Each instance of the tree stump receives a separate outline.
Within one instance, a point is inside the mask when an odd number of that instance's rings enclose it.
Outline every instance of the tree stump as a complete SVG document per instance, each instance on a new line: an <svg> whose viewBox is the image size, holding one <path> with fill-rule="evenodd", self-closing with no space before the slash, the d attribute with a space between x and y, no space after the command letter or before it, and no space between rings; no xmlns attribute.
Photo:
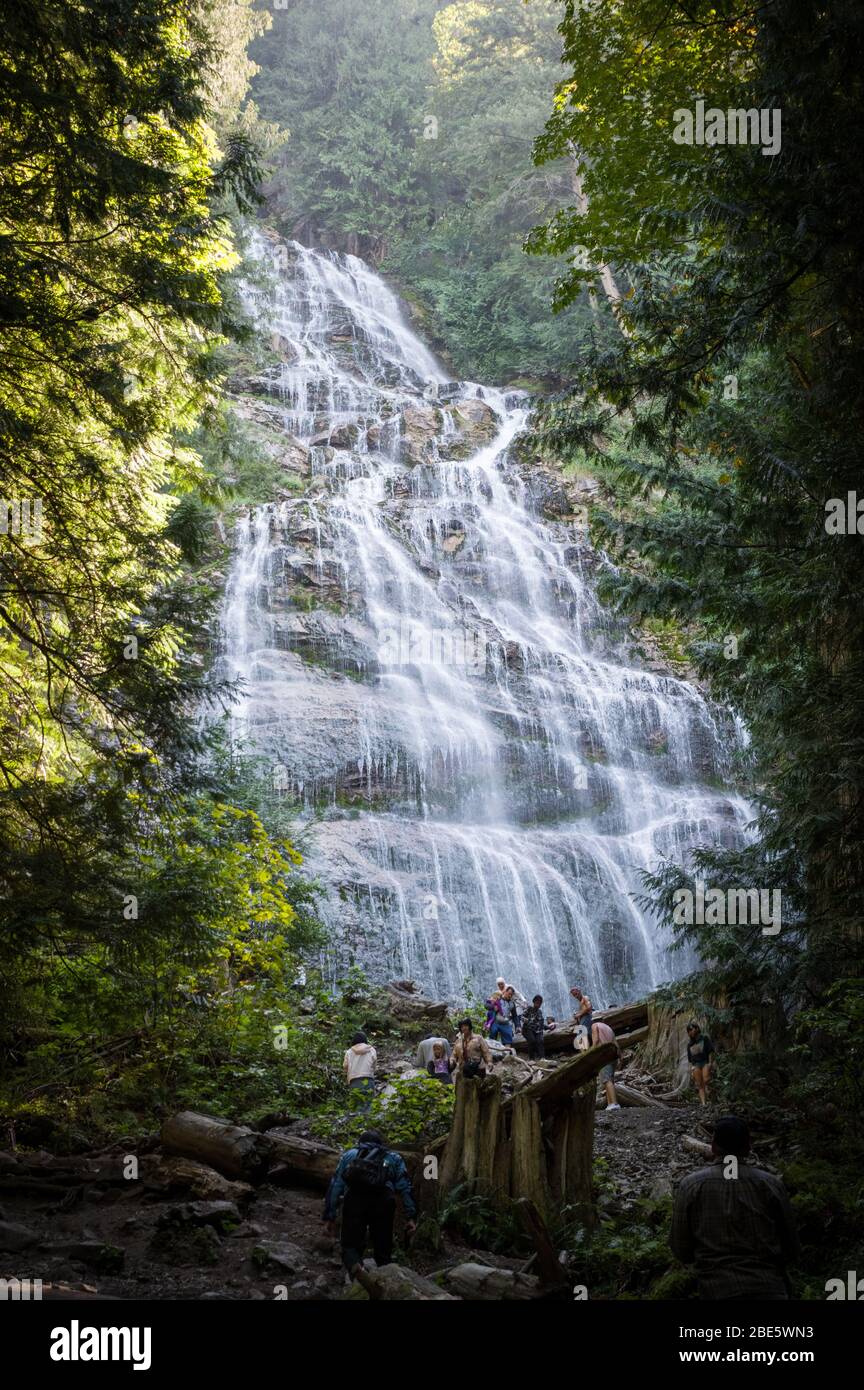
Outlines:
<svg viewBox="0 0 864 1390"><path fill-rule="evenodd" d="M470 1193L488 1195L501 1208L517 1198L528 1198L544 1218L553 1205L574 1205L589 1222L592 1209L591 1199L595 1078L601 1067L616 1058L617 1046L611 1042L577 1055L560 1067L502 1101L500 1078L457 1078L454 1117L440 1169L440 1194L462 1186Z"/></svg>

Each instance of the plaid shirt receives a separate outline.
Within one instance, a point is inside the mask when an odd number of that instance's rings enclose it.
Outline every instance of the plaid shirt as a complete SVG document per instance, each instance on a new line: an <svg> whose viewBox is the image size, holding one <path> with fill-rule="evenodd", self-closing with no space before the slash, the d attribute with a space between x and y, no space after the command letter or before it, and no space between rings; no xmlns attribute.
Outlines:
<svg viewBox="0 0 864 1390"><path fill-rule="evenodd" d="M724 1177L724 1160L719 1158L711 1164L685 1176L679 1184L675 1196L670 1244L678 1260L695 1266L701 1299L759 1298L788 1298L784 1266L796 1256L799 1248L789 1198L780 1179L740 1159L737 1178Z"/></svg>

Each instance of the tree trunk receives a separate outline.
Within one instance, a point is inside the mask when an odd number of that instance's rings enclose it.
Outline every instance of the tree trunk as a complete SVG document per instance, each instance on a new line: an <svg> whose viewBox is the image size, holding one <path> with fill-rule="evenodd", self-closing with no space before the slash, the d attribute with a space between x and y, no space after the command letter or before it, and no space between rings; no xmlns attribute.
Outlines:
<svg viewBox="0 0 864 1390"><path fill-rule="evenodd" d="M269 1133L266 1138L270 1159L275 1164L283 1165L293 1180L301 1179L321 1185L326 1185L334 1175L340 1155L338 1151L328 1146L300 1136L280 1136Z"/></svg>
<svg viewBox="0 0 864 1390"><path fill-rule="evenodd" d="M458 1078L454 1118L440 1170L440 1194L464 1184L468 1191L488 1193L500 1207L517 1198L529 1198L542 1219L555 1201L578 1206L586 1223L590 1223L595 1082L597 1072L617 1055L616 1043L608 1043L573 1056L566 1063L502 1102L499 1078Z"/></svg>
<svg viewBox="0 0 864 1390"><path fill-rule="evenodd" d="M252 1182L262 1177L268 1165L268 1138L247 1128L234 1125L227 1121L185 1110L163 1122L161 1135L164 1152L194 1158L229 1178Z"/></svg>
<svg viewBox="0 0 864 1390"><path fill-rule="evenodd" d="M442 1163L440 1180L442 1193L465 1183L471 1191L481 1191L491 1196L496 1186L496 1157L501 1137L501 1083L499 1077L469 1078L459 1076L456 1081L456 1100L453 1120Z"/></svg>
<svg viewBox="0 0 864 1390"><path fill-rule="evenodd" d="M545 1214L548 1208L549 1194L539 1106L527 1093L529 1087L513 1096L511 1104L512 1123L511 1134L512 1149L510 1183L511 1195L525 1197L534 1202L539 1212Z"/></svg>

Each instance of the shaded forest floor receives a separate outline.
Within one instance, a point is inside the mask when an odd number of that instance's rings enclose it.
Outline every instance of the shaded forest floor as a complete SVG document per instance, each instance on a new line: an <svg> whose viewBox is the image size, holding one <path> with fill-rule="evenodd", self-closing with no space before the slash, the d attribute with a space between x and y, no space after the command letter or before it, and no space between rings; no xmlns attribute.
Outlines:
<svg viewBox="0 0 864 1390"><path fill-rule="evenodd" d="M209 1186L184 1188L180 1179L171 1191L159 1190L155 1174L133 1183L71 1188L65 1196L46 1191L12 1192L17 1165L8 1154L2 1162L0 1224L22 1248L1 1258L5 1275L39 1277L47 1284L122 1299L337 1299L349 1296L337 1242L323 1232L321 1189L265 1183L253 1190L214 1177ZM595 1138L598 1216L616 1227L650 1230L656 1217L647 1266L673 1265L664 1227L673 1181L704 1161L680 1146L685 1133L706 1139L712 1107L703 1112L690 1105L669 1109L635 1108L596 1113ZM405 1240L399 1215L395 1258L425 1273L468 1260L516 1270L526 1264L528 1251L502 1249L512 1235L506 1219L468 1232L450 1229L431 1231L427 1221L410 1246ZM575 1283L592 1283L580 1265L578 1246L569 1259ZM690 1286L682 1270L676 1289Z"/></svg>

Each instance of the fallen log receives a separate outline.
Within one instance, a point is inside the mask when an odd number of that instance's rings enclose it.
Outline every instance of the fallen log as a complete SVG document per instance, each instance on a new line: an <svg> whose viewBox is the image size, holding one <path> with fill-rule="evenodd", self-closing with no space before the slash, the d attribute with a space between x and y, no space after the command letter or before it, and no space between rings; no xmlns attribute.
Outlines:
<svg viewBox="0 0 864 1390"><path fill-rule="evenodd" d="M668 1108L663 1101L650 1096L616 1080L614 1084L617 1098L620 1104L627 1107L641 1107Z"/></svg>
<svg viewBox="0 0 864 1390"><path fill-rule="evenodd" d="M145 1189L171 1195L179 1195L196 1200L232 1200L242 1204L248 1201L253 1195L253 1189L249 1184L228 1180L212 1168L183 1156L143 1155L141 1162L141 1177Z"/></svg>
<svg viewBox="0 0 864 1390"><path fill-rule="evenodd" d="M208 1166L229 1179L254 1182L262 1178L270 1160L268 1148L269 1138L242 1126L235 1125L225 1120L200 1114L192 1111L184 1111L164 1121L161 1132L162 1146L165 1152L194 1159Z"/></svg>
<svg viewBox="0 0 864 1390"><path fill-rule="evenodd" d="M636 1031L640 1031L648 1025L648 1003L638 1003L618 1007L593 1013L593 1020L607 1023L616 1035L616 1039L620 1034L622 1045L643 1040L640 1038L627 1039L627 1034ZM572 1019L556 1025L555 1029L544 1034L545 1053L550 1055L573 1049L576 1024ZM514 1044L517 1053L527 1052L528 1044L524 1039L517 1038Z"/></svg>
<svg viewBox="0 0 864 1390"><path fill-rule="evenodd" d="M693 1137L685 1135L681 1140L682 1146L695 1153L708 1159L713 1159L715 1155L712 1146Z"/></svg>
<svg viewBox="0 0 864 1390"><path fill-rule="evenodd" d="M507 1301L536 1299L543 1292L539 1279L533 1275L498 1267L491 1267L468 1262L441 1272L436 1278L441 1278L446 1288L459 1298L468 1301Z"/></svg>
<svg viewBox="0 0 864 1390"><path fill-rule="evenodd" d="M568 1061L537 1081L517 1092L515 1096L504 1102L504 1108L513 1103L517 1096L524 1096L546 1107L567 1099L575 1089L583 1085L597 1075L601 1068L617 1058L618 1052L617 1043L605 1043L576 1054Z"/></svg>
<svg viewBox="0 0 864 1390"><path fill-rule="evenodd" d="M368 1270L359 1265L353 1272L354 1279L366 1292L372 1301L459 1301L456 1297L429 1279L408 1268L393 1263L373 1270Z"/></svg>
<svg viewBox="0 0 864 1390"><path fill-rule="evenodd" d="M271 1131L266 1137L269 1157L272 1163L283 1165L294 1179L298 1178L321 1185L326 1185L334 1175L340 1156L339 1151L327 1145L299 1136L274 1135Z"/></svg>
<svg viewBox="0 0 864 1390"><path fill-rule="evenodd" d="M620 1035L616 1035L616 1041L621 1051L647 1040L649 1033L649 1028L646 1024L645 1026Z"/></svg>
<svg viewBox="0 0 864 1390"><path fill-rule="evenodd" d="M608 1010L594 1011L592 1020L606 1022L613 1030L617 1034L644 1027L648 1025L648 1005L646 1001L614 1007Z"/></svg>

